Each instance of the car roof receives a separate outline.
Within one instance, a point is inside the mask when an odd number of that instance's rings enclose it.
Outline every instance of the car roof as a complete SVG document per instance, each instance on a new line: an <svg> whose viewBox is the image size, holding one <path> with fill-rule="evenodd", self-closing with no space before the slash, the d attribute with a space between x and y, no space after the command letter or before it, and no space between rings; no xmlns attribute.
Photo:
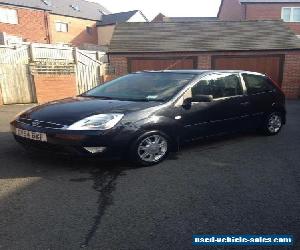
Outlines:
<svg viewBox="0 0 300 250"><path fill-rule="evenodd" d="M143 70L145 71L140 71L135 73L174 73L191 74L195 74L200 75L206 73L245 73L259 75L265 75L257 72L256 72L241 70Z"/></svg>

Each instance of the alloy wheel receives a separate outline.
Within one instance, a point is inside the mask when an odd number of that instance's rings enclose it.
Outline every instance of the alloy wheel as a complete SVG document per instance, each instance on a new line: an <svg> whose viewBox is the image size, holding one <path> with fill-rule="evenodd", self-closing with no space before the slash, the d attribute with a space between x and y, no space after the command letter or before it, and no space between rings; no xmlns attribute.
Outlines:
<svg viewBox="0 0 300 250"><path fill-rule="evenodd" d="M168 150L168 143L166 139L163 136L159 135L152 135L145 138L139 143L138 148L138 155L142 161L144 161L150 163L154 163L160 161L166 154Z"/></svg>
<svg viewBox="0 0 300 250"><path fill-rule="evenodd" d="M270 133L277 133L279 131L282 126L282 120L280 115L275 113L273 114L271 114L270 118L269 116L268 125L268 129Z"/></svg>

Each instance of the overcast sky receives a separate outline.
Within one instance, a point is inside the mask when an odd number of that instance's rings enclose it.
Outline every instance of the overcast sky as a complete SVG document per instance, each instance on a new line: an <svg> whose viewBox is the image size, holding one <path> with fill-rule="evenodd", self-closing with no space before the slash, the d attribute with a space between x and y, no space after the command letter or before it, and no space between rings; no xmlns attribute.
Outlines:
<svg viewBox="0 0 300 250"><path fill-rule="evenodd" d="M167 16L172 16L170 17L179 16L216 16L217 14L220 3L221 0L89 0L92 1L98 2L112 12L119 12L139 9L151 20L160 12Z"/></svg>

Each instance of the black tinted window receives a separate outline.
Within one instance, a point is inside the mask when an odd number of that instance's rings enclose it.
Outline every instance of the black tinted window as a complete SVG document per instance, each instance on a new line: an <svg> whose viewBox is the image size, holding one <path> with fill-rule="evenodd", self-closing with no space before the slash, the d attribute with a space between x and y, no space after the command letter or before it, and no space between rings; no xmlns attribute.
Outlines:
<svg viewBox="0 0 300 250"><path fill-rule="evenodd" d="M254 94L261 93L269 91L276 89L275 88L270 81L266 78L262 76L256 75L247 74L243 74L243 76L247 89L248 94Z"/></svg>
<svg viewBox="0 0 300 250"><path fill-rule="evenodd" d="M193 96L198 95L212 95L214 99L233 96L240 95L243 93L239 78L237 75L233 74L227 74L223 73L225 74L215 74L207 76L204 78L197 84L192 88L192 94Z"/></svg>

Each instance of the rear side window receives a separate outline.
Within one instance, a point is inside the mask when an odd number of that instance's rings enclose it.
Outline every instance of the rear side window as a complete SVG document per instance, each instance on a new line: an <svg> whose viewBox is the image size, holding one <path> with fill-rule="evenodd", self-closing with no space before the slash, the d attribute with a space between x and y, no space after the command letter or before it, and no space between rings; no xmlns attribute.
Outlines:
<svg viewBox="0 0 300 250"><path fill-rule="evenodd" d="M233 96L242 95L243 93L239 77L237 75L233 74L221 73L216 74L208 75L198 82L192 89L192 94L193 96L200 95L212 95L214 99Z"/></svg>
<svg viewBox="0 0 300 250"><path fill-rule="evenodd" d="M265 77L257 75L245 74L243 74L243 76L247 89L248 94L254 94L263 93L275 90L276 89L270 81Z"/></svg>

